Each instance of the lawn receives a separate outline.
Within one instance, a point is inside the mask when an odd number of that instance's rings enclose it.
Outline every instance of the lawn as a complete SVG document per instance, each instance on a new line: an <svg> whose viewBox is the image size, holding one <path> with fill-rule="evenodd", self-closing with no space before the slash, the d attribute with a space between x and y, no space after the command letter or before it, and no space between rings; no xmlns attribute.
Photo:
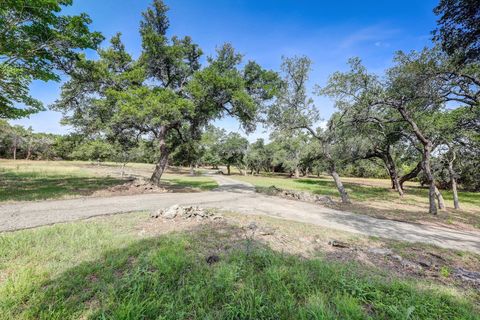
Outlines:
<svg viewBox="0 0 480 320"><path fill-rule="evenodd" d="M124 179L103 176L98 177L81 170L64 170L60 168L57 170L47 170L35 169L31 170L20 167L17 169L8 169L0 168L0 201L14 201L41 200L85 195L89 195L98 190L104 189L114 185L124 183Z"/></svg>
<svg viewBox="0 0 480 320"><path fill-rule="evenodd" d="M359 213L388 218L400 219L408 221L429 220L451 224L460 223L480 228L480 193L460 191L459 196L462 210L453 210L453 194L448 190L441 190L446 202L447 210L439 213L438 217L433 218L425 213L428 212L428 190L414 183L407 183L405 196L401 199L397 192L390 188L390 181L385 179L349 178L342 178L344 184L353 202L353 205L342 205L337 208L348 210ZM283 176L248 176L234 175L232 178L248 182L260 188L275 186L282 189L299 190L332 197L339 201L338 192L331 177L307 178L294 179Z"/></svg>
<svg viewBox="0 0 480 320"><path fill-rule="evenodd" d="M11 201L24 201L66 198L91 195L95 192L116 185L126 183L126 179L121 177L120 164L110 163L96 165L89 162L75 161L48 161L0 160L0 202ZM166 187L174 191L211 190L217 186L216 182L209 177L191 176L180 170L173 172L167 172L163 178ZM153 166L149 164L129 164L126 168L126 173L147 177L153 170Z"/></svg>
<svg viewBox="0 0 480 320"><path fill-rule="evenodd" d="M162 177L163 181L169 185L175 190L183 191L187 188L191 188L198 189L204 191L215 189L218 185L215 180L209 177L203 176L191 176L184 174L167 173Z"/></svg>
<svg viewBox="0 0 480 320"><path fill-rule="evenodd" d="M5 319L479 319L473 301L459 292L437 286L433 287L421 281L398 280L390 275L385 276L353 263L337 263L319 258L307 259L285 253L279 253L252 239L230 240L233 230L223 230L205 225L188 231L158 235L145 235L140 223L148 220L146 212L95 219L14 232L0 235L0 318ZM214 251L219 256L218 262L209 264L205 259Z"/></svg>

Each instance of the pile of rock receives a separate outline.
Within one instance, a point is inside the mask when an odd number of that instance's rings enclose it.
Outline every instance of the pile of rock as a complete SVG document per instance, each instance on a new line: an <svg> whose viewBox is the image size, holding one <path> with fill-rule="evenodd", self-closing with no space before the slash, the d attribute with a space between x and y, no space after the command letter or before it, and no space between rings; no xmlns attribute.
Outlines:
<svg viewBox="0 0 480 320"><path fill-rule="evenodd" d="M174 205L170 207L165 209L160 209L153 213L152 213L151 217L154 218L174 219L174 218L178 217L186 219L211 219L213 220L220 219L223 217L216 215L211 211L205 209L198 206L184 206Z"/></svg>
<svg viewBox="0 0 480 320"><path fill-rule="evenodd" d="M281 189L274 186L271 186L261 191L263 192L272 195L278 196L283 198L316 203L326 204L330 205L335 203L330 197L317 195L307 192Z"/></svg>

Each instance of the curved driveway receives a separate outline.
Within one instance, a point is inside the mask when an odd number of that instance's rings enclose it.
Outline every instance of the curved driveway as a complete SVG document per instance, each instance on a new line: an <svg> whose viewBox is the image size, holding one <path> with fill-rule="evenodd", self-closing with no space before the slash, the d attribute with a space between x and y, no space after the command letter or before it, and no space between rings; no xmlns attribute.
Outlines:
<svg viewBox="0 0 480 320"><path fill-rule="evenodd" d="M219 184L219 188L210 192L185 193L141 194L137 195L106 197L94 197L63 200L56 200L36 202L24 202L0 206L0 231L10 231L75 220L96 216L139 211L151 211L177 204L182 205L198 205L208 208L215 208L247 214L259 214L308 223L344 231L405 241L431 243L442 247L475 252L480 254L480 232L474 231L462 231L445 228L380 219L353 213L336 210L313 204L263 195L256 193L251 185L222 176L213 176Z"/></svg>

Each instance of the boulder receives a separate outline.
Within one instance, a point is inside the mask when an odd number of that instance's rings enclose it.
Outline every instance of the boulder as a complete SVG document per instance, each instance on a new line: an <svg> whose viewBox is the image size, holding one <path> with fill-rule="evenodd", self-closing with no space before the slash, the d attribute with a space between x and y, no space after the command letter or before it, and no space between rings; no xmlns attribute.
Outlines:
<svg viewBox="0 0 480 320"><path fill-rule="evenodd" d="M161 212L161 216L166 219L171 219L175 218L181 209L177 204L166 209Z"/></svg>
<svg viewBox="0 0 480 320"><path fill-rule="evenodd" d="M461 268L454 268L453 271L453 276L467 282L471 283L475 285L480 286L480 272L472 271Z"/></svg>
<svg viewBox="0 0 480 320"><path fill-rule="evenodd" d="M332 240L328 242L328 244L335 247L344 248L349 248L349 244L347 244L347 243L335 240Z"/></svg>
<svg viewBox="0 0 480 320"><path fill-rule="evenodd" d="M386 256L387 255L392 255L392 250L387 248L370 248L366 250L368 251L368 252L373 254Z"/></svg>

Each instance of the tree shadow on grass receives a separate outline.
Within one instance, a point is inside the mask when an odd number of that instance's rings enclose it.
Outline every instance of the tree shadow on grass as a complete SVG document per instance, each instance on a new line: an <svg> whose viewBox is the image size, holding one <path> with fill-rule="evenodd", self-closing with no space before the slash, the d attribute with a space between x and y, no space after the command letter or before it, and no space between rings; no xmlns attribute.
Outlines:
<svg viewBox="0 0 480 320"><path fill-rule="evenodd" d="M387 188L381 187L369 186L360 184L345 182L344 185L350 194L353 199L358 200L370 200L368 199L386 200L391 199L397 193ZM333 181L318 180L308 179L298 179L297 182L301 184L317 186L319 190L315 190L314 193L325 195L334 196L338 196L338 192L335 185Z"/></svg>
<svg viewBox="0 0 480 320"><path fill-rule="evenodd" d="M41 200L59 198L66 196L91 195L96 191L120 184L125 183L126 179L121 179L109 177L88 177L84 176L58 175L46 174L31 172L13 172L5 171L0 173L0 201L22 201Z"/></svg>
<svg viewBox="0 0 480 320"><path fill-rule="evenodd" d="M362 183L350 182L345 182L343 183L353 199L362 201L367 200L390 200L399 198L396 190L389 188L378 186L374 186ZM294 182L308 186L314 186L318 188L312 191L318 194L336 196L338 195L335 185L333 181L313 179L298 179ZM460 202L478 206L480 206L480 194L477 192L459 191ZM426 199L428 196L428 187L416 186L406 186L405 191L407 195L412 195ZM453 201L453 196L451 190L440 190L446 201Z"/></svg>
<svg viewBox="0 0 480 320"><path fill-rule="evenodd" d="M404 319L409 312L412 317L422 319L448 319L452 318L475 319L472 306L454 296L427 290L416 289L412 284L362 277L352 265L341 265L316 259L307 260L291 255L276 253L255 240L233 239L224 230L201 227L196 227L184 233L140 240L118 249L106 252L97 260L83 262L45 283L32 283L28 293L19 301L9 299L8 304L18 306L15 315L23 318L42 319L76 319L83 318L106 319L356 319L379 318ZM208 263L206 257L214 249L220 260Z"/></svg>
<svg viewBox="0 0 480 320"><path fill-rule="evenodd" d="M197 189L206 191L215 189L218 186L216 182L212 180L199 180L184 178L180 179L172 178L165 178L163 181L166 185L167 188L173 191L184 192L188 191L189 189ZM196 191L192 190L190 191Z"/></svg>

